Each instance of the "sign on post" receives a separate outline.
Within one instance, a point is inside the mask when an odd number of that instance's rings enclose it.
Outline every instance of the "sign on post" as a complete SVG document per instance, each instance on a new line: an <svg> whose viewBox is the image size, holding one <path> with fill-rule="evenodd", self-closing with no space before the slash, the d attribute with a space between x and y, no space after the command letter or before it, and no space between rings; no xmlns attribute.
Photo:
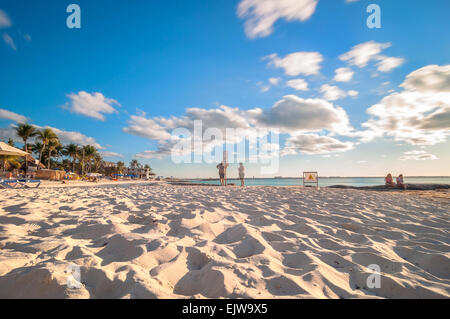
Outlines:
<svg viewBox="0 0 450 319"><path fill-rule="evenodd" d="M303 172L303 186L307 186L314 185L317 187L319 186L318 182L319 178L318 176L318 172Z"/></svg>

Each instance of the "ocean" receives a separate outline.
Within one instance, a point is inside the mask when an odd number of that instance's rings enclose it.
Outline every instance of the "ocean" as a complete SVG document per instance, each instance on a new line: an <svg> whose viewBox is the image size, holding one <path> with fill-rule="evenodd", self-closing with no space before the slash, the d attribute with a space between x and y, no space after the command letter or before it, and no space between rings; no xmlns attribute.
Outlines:
<svg viewBox="0 0 450 319"><path fill-rule="evenodd" d="M384 177L326 177L320 178L319 176L319 186L323 187L336 185L353 186L359 187L364 186L369 186L384 185ZM303 180L300 178L246 178L244 183L248 186L296 186L303 185ZM409 177L405 176L403 181L407 184L450 184L450 177ZM219 179L215 180L190 180L191 182L196 183L214 184L219 185ZM227 179L228 184L240 185L240 180L236 179Z"/></svg>

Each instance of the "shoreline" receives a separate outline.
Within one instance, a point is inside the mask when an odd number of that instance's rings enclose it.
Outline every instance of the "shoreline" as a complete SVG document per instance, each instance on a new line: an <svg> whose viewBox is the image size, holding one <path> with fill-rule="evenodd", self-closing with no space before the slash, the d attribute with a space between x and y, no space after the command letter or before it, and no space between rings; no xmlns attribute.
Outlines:
<svg viewBox="0 0 450 319"><path fill-rule="evenodd" d="M319 188L342 189L368 190L381 191L402 191L403 189L398 188L394 187L387 187L384 185L360 186L335 185L327 186L320 186L319 184ZM422 191L445 190L450 189L450 184L406 184L408 186L405 190L418 191ZM175 182L167 182L168 184L178 186L199 186L222 187L240 187L242 186L233 183L223 186L218 184L198 183L193 182L189 181L179 181ZM315 188L314 186L294 185L247 185L244 187L286 187L290 188L294 187Z"/></svg>

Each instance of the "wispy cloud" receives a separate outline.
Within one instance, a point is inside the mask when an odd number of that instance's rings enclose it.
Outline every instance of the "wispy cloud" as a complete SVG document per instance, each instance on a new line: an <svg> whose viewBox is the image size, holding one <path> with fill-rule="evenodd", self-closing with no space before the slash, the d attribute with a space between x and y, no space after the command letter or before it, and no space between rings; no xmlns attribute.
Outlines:
<svg viewBox="0 0 450 319"><path fill-rule="evenodd" d="M288 139L285 147L282 151L281 155L291 155L295 154L299 152L310 155L323 154L339 152L345 152L350 150L354 148L354 143L350 142L343 142L331 137L327 136L322 136L315 134L304 134L295 136Z"/></svg>
<svg viewBox="0 0 450 319"><path fill-rule="evenodd" d="M273 32L273 26L277 20L282 19L289 21L306 21L312 16L315 11L318 1L318 0L243 0L239 3L238 10L239 17L246 19L245 26L245 32L249 38L265 37L269 35Z"/></svg>
<svg viewBox="0 0 450 319"><path fill-rule="evenodd" d="M286 84L287 86L292 88L298 91L308 91L308 83L303 79L295 79L288 81Z"/></svg>
<svg viewBox="0 0 450 319"><path fill-rule="evenodd" d="M399 158L400 160L404 161L413 160L417 161L432 160L436 160L438 159L435 155L427 153L428 152L415 150L416 151L409 151L404 153L404 155Z"/></svg>
<svg viewBox="0 0 450 319"><path fill-rule="evenodd" d="M16 51L17 49L17 48L13 39L12 38L8 33L4 32L2 35L3 40L5 44L11 48Z"/></svg>
<svg viewBox="0 0 450 319"><path fill-rule="evenodd" d="M350 51L343 54L339 57L342 61L345 61L351 65L354 65L360 68L367 66L371 61L377 61L377 70L381 72L389 72L394 69L398 67L404 63L404 59L402 58L385 56L380 53L391 46L391 43L379 43L374 41L370 41L354 46Z"/></svg>
<svg viewBox="0 0 450 319"><path fill-rule="evenodd" d="M323 96L326 100L331 101L339 100L348 96L352 96L352 97L356 96L360 93L354 90L344 91L339 88L339 87L326 84L325 84L320 88L320 92L323 93Z"/></svg>
<svg viewBox="0 0 450 319"><path fill-rule="evenodd" d="M12 26L12 24L11 20L7 14L6 13L6 12L0 9L0 29L3 28L7 28Z"/></svg>
<svg viewBox="0 0 450 319"><path fill-rule="evenodd" d="M121 154L114 152L106 151L102 151L100 152L99 152L103 157L108 158L122 158L125 157Z"/></svg>
<svg viewBox="0 0 450 319"><path fill-rule="evenodd" d="M5 109L0 109L0 119L5 119L14 121L19 123L23 123L27 122L28 118L24 116L7 110Z"/></svg>
<svg viewBox="0 0 450 319"><path fill-rule="evenodd" d="M320 69L323 59L322 55L318 52L296 52L281 58L275 53L268 56L264 58L270 60L269 65L273 66L277 68L282 68L287 76L297 76L301 74L306 75L314 75L319 73Z"/></svg>

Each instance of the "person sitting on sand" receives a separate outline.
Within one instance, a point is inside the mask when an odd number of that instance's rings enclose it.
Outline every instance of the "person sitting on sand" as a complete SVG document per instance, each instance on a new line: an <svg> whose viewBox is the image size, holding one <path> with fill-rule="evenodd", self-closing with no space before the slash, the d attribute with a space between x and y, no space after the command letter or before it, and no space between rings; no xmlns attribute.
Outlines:
<svg viewBox="0 0 450 319"><path fill-rule="evenodd" d="M224 162L222 162L215 167L219 169L220 186L224 186L225 184L226 169L228 166L228 164L224 164Z"/></svg>
<svg viewBox="0 0 450 319"><path fill-rule="evenodd" d="M395 184L393 180L393 178L390 172L385 178L385 185L388 186L395 186Z"/></svg>
<svg viewBox="0 0 450 319"><path fill-rule="evenodd" d="M406 189L406 185L404 183L403 176L401 173L397 178L396 180L397 184L397 186L401 188Z"/></svg>
<svg viewBox="0 0 450 319"><path fill-rule="evenodd" d="M241 164L240 162L240 165L238 169L239 173L239 177L241 181L241 186L244 187L245 185L245 180L244 182L245 176L245 169L242 162Z"/></svg>

